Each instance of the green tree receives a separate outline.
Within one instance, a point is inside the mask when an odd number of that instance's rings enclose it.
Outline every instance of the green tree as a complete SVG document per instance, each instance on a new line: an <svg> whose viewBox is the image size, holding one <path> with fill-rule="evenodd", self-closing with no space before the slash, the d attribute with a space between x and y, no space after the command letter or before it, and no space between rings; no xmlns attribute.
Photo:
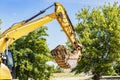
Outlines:
<svg viewBox="0 0 120 80"><path fill-rule="evenodd" d="M119 75L120 75L120 64L118 64L115 68L116 73Z"/></svg>
<svg viewBox="0 0 120 80"><path fill-rule="evenodd" d="M0 26L2 23L1 18L0 20Z"/></svg>
<svg viewBox="0 0 120 80"><path fill-rule="evenodd" d="M48 35L46 32L47 27L43 27L35 31L28 34L28 35L21 38L14 42L10 47L13 51L14 52L14 56L16 71L17 77L21 80L21 79L28 80L28 78L32 78L36 80L49 80L50 77L53 71L53 67L48 66L48 65L45 63L51 59L50 54L50 52L48 46L47 47L45 36L49 36Z"/></svg>
<svg viewBox="0 0 120 80"><path fill-rule="evenodd" d="M84 8L76 14L78 20L78 24L76 25L76 29L77 33L80 38L81 41L84 46L83 52L83 56L82 60L78 63L78 66L74 69L72 70L75 71L77 73L86 72L84 73L91 71L94 76L94 80L99 80L100 76L103 75L116 74L115 71L116 64L120 61L120 5L116 2L112 5L110 4L98 7L93 9L85 8Z"/></svg>

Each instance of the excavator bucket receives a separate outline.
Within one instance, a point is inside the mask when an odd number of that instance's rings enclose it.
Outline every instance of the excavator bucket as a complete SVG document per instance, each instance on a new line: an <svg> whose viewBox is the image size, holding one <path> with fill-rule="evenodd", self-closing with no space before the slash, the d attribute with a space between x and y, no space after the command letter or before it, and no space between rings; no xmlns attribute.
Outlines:
<svg viewBox="0 0 120 80"><path fill-rule="evenodd" d="M57 63L60 67L65 69L72 68L76 67L77 66L77 62L81 59L81 51L80 50L76 50L72 51L74 53L71 53L71 51L67 49L64 45L58 45L56 48L51 51L51 54Z"/></svg>

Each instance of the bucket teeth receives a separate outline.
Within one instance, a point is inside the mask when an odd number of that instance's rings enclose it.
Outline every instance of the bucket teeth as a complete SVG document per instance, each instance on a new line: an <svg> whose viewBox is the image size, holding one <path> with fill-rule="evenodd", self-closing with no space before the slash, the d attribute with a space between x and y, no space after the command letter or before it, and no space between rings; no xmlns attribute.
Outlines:
<svg viewBox="0 0 120 80"><path fill-rule="evenodd" d="M51 51L51 54L54 58L58 65L62 68L70 68L70 66L67 62L66 64L67 60L66 62L67 55L68 57L71 53L64 45L60 45L58 46L54 49Z"/></svg>

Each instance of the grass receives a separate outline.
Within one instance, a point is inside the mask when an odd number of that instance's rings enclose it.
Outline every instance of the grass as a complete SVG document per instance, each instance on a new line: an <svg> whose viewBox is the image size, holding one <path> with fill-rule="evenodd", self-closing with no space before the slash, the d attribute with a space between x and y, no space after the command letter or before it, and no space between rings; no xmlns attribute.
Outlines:
<svg viewBox="0 0 120 80"><path fill-rule="evenodd" d="M83 74L77 75L76 75L73 73L54 73L52 77L52 78L56 78L65 77L76 77L85 76Z"/></svg>
<svg viewBox="0 0 120 80"><path fill-rule="evenodd" d="M52 75L50 80L91 80L91 78L92 76L87 75L83 73L82 73L78 75L74 75L74 73L54 73L53 76Z"/></svg>

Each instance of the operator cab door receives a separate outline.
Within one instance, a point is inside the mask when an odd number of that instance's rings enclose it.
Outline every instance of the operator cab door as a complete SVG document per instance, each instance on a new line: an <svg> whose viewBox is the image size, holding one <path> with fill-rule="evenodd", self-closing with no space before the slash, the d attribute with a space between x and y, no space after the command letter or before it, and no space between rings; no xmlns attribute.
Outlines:
<svg viewBox="0 0 120 80"><path fill-rule="evenodd" d="M16 74L14 65L13 52L10 50L6 51L8 50L5 50L2 60L4 60L2 62L7 66L8 66L9 69L11 73L13 78L14 78Z"/></svg>
<svg viewBox="0 0 120 80"><path fill-rule="evenodd" d="M5 49L4 55L6 58L6 59L3 63L7 65L10 70L11 72L12 70L12 69L14 66L13 56L13 52L10 50L6 51Z"/></svg>

